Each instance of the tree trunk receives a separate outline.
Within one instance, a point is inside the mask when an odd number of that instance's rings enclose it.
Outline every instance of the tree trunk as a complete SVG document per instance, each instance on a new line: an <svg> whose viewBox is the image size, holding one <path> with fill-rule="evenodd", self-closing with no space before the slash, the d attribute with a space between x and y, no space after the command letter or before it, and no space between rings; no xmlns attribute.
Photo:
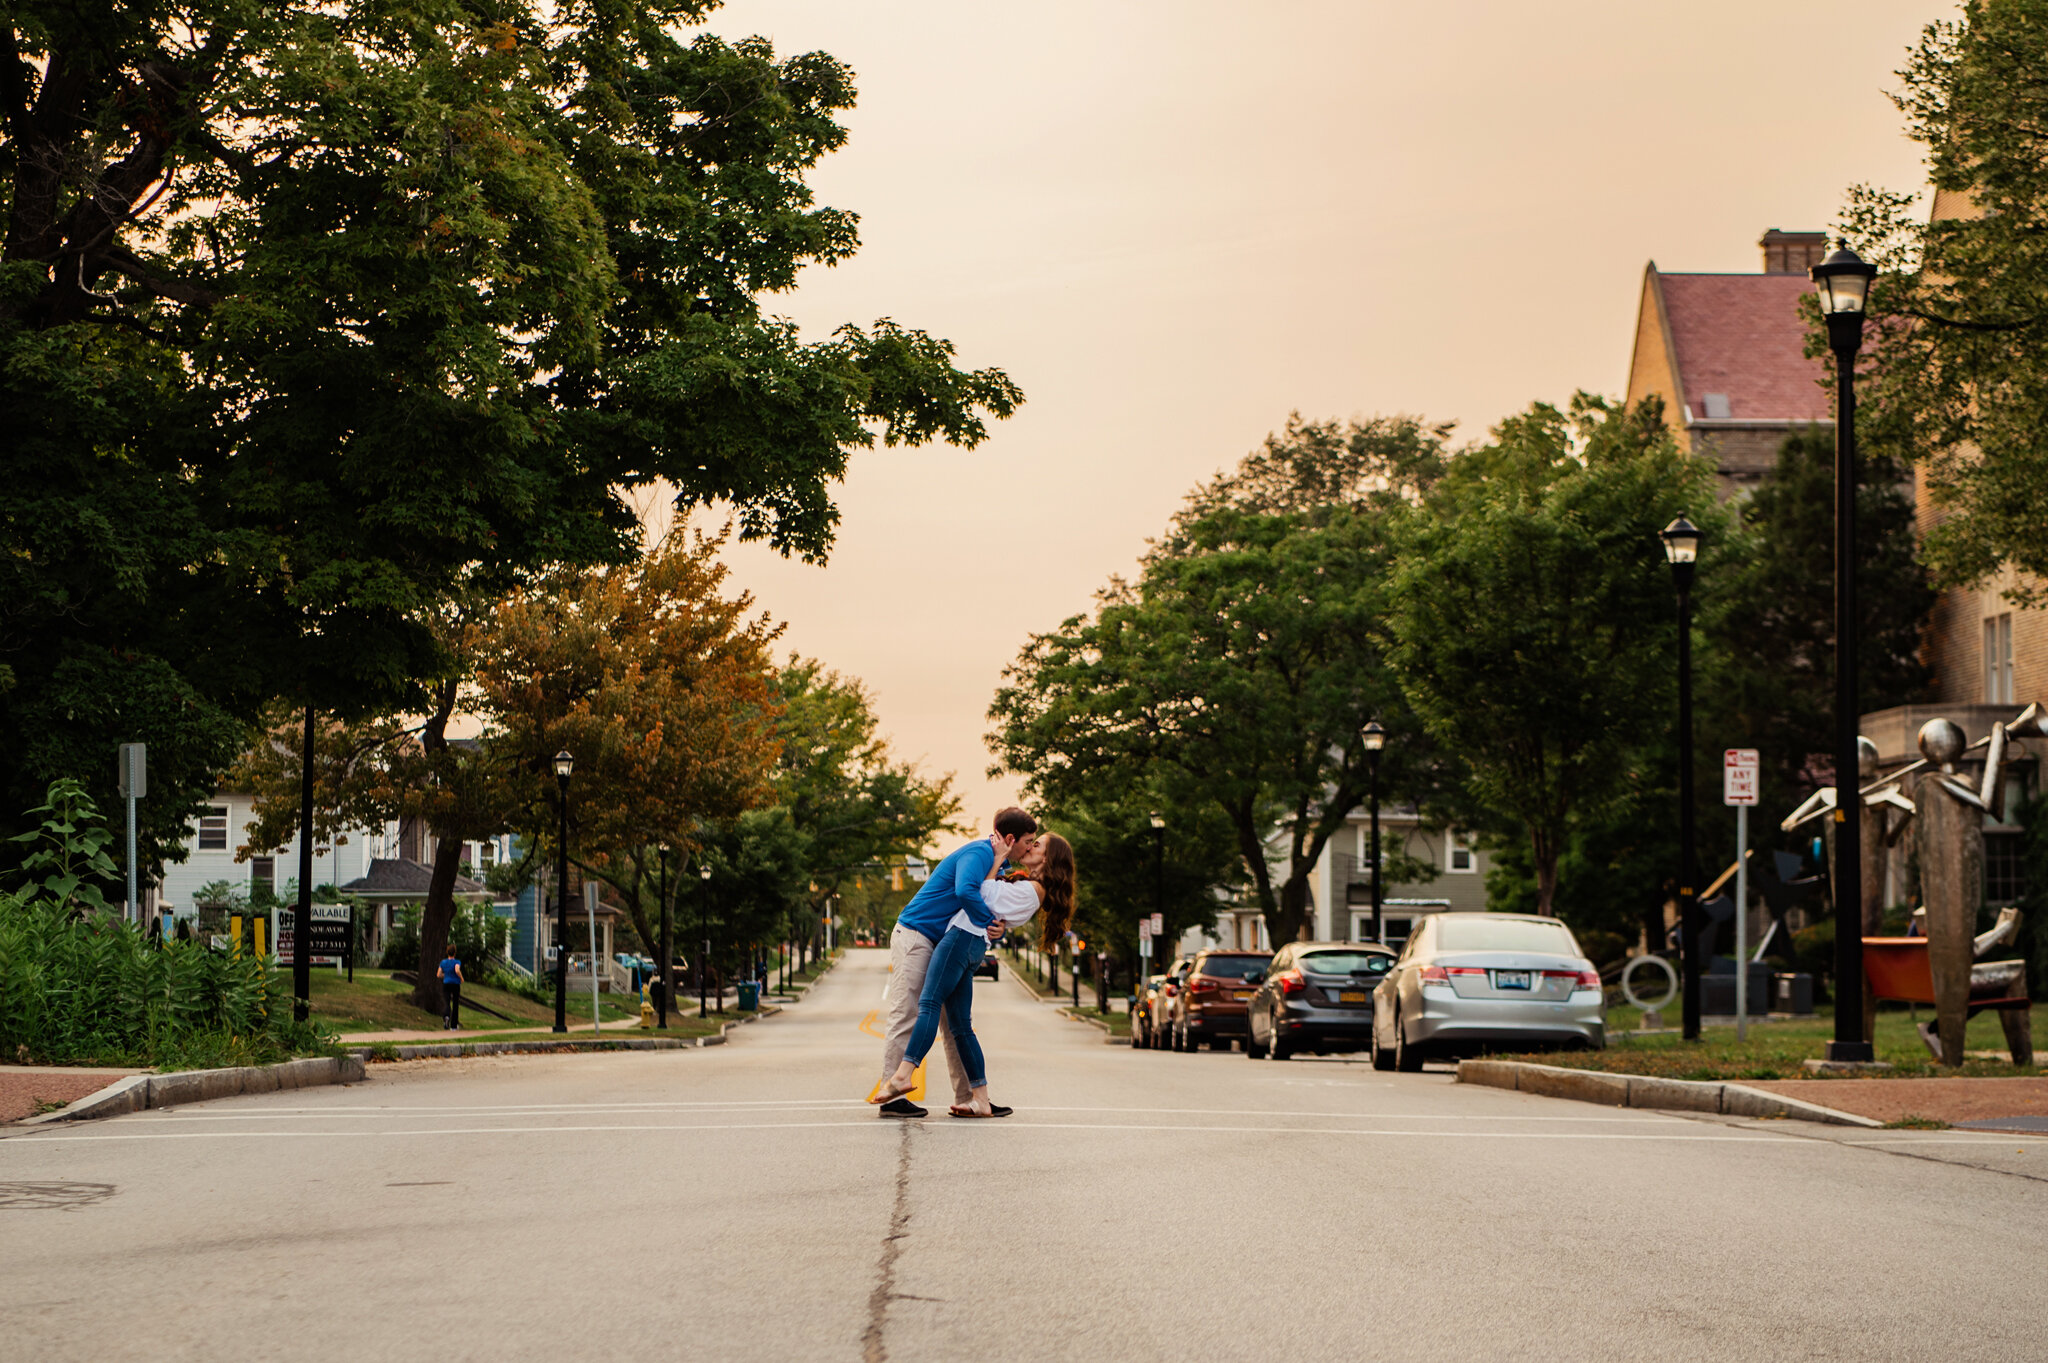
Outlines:
<svg viewBox="0 0 2048 1363"><path fill-rule="evenodd" d="M1532 829L1532 852L1537 888L1537 913L1553 917L1559 859L1558 840L1542 830Z"/></svg>
<svg viewBox="0 0 2048 1363"><path fill-rule="evenodd" d="M439 961L445 956L454 909L453 884L459 872L464 842L461 838L442 834L436 829L437 843L427 897L423 904L420 926L420 961L412 999L420 1007L438 1016L444 1012L445 1005L439 980Z"/></svg>

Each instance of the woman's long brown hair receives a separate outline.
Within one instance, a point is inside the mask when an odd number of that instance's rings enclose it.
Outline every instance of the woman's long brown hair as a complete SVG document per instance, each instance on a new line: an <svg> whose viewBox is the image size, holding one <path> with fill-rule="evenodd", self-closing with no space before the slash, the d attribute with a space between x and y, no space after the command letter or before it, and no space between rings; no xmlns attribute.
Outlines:
<svg viewBox="0 0 2048 1363"><path fill-rule="evenodd" d="M1039 878L1044 891L1042 910L1042 947L1052 950L1066 932L1074 914L1075 865L1072 847L1063 837L1049 833L1045 840L1045 855Z"/></svg>

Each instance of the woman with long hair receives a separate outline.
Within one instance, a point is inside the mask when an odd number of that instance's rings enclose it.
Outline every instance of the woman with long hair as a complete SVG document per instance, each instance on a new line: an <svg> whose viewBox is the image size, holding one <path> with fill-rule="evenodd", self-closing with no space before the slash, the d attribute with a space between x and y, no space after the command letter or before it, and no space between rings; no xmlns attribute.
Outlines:
<svg viewBox="0 0 2048 1363"><path fill-rule="evenodd" d="M1019 926L1043 910L1042 940L1049 950L1065 933L1074 912L1075 866L1071 844L1054 833L1041 839L1023 858L1024 879L1004 880L997 875L1010 844L1003 840L981 894L990 916L980 920L964 909L957 913L931 957L920 998L917 1020L896 1073L869 1098L871 1103L886 1103L907 1094L914 1086L916 1070L936 1041L942 1016L953 1035L972 1091L967 1108L953 1107L950 1114L957 1117L1003 1117L1014 1110L993 1104L989 1097L984 1056L972 1029L973 972L987 950L989 925Z"/></svg>

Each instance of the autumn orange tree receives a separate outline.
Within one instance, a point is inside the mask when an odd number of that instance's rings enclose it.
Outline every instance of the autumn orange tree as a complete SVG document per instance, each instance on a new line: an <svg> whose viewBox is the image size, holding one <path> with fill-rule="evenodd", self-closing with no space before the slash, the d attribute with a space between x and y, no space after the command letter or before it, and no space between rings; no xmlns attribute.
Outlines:
<svg viewBox="0 0 2048 1363"><path fill-rule="evenodd" d="M578 868L617 891L644 943L655 944L658 911L675 903L683 866L712 830L729 826L749 809L773 804L779 709L769 648L780 628L753 610L749 594L722 595L726 570L716 557L726 537L677 532L634 563L607 569L562 571L504 599L471 635L478 710L487 720L486 744L516 790L514 825L527 831L529 854L551 855L554 839L552 755L566 748L576 761L570 816L572 860Z"/></svg>

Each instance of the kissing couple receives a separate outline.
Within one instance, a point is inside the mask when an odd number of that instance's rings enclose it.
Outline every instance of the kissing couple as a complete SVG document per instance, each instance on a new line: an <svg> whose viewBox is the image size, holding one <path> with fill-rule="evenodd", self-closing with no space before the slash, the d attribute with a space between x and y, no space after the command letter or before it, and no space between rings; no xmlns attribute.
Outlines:
<svg viewBox="0 0 2048 1363"><path fill-rule="evenodd" d="M885 1118L923 1118L928 1111L909 1100L916 1072L936 1040L943 1043L955 1096L949 1115L960 1118L1006 1117L1014 1110L991 1103L984 1056L972 1026L973 977L991 942L1043 912L1042 941L1049 950L1064 936L1074 911L1075 867L1071 845L1057 834L1042 834L1035 817L1013 806L996 814L992 834L951 852L937 866L902 911L892 932L883 1078L869 1099Z"/></svg>

